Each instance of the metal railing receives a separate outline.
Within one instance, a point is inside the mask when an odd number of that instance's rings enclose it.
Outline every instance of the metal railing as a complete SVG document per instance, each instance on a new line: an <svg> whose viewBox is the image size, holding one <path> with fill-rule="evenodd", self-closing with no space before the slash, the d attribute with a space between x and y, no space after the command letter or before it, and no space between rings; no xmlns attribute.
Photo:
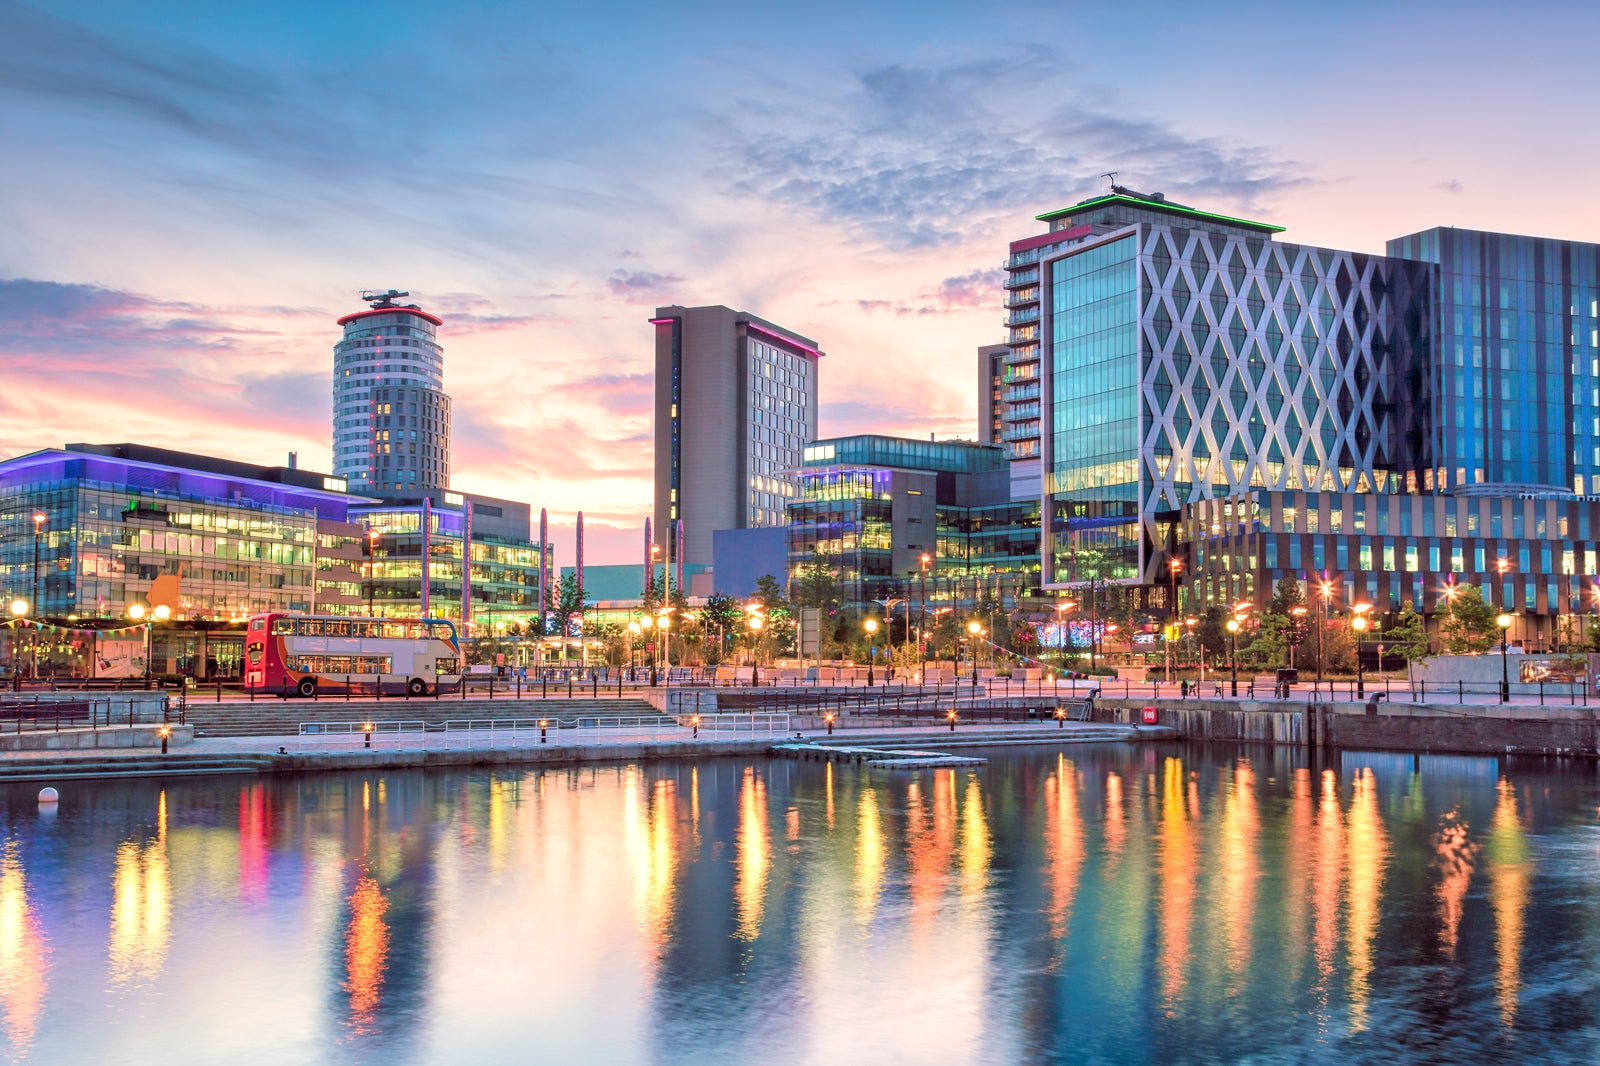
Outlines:
<svg viewBox="0 0 1600 1066"><path fill-rule="evenodd" d="M405 721L303 722L298 724L297 737L300 751L372 749L377 750L421 750L427 747L427 723L417 720Z"/></svg>

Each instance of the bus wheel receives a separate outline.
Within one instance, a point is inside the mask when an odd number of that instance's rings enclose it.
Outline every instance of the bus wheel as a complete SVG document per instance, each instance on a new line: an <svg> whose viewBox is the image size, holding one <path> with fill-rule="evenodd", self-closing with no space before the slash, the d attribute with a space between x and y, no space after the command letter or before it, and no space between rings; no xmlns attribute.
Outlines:
<svg viewBox="0 0 1600 1066"><path fill-rule="evenodd" d="M316 683L315 679L307 677L300 680L297 687L298 694L302 697L311 698L316 695Z"/></svg>
<svg viewBox="0 0 1600 1066"><path fill-rule="evenodd" d="M410 695L415 696L421 696L426 695L427 690L427 686L424 680L420 678L411 678L407 684L407 688Z"/></svg>

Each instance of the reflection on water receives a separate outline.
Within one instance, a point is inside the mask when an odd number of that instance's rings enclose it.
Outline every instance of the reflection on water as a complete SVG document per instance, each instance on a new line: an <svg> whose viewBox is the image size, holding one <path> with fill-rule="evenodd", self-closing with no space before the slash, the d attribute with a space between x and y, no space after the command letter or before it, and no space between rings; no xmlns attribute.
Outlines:
<svg viewBox="0 0 1600 1066"><path fill-rule="evenodd" d="M29 886L19 858L19 844L8 838L0 849L0 1019L13 1057L24 1056L32 1042L47 990L48 947L35 909L29 897Z"/></svg>
<svg viewBox="0 0 1600 1066"><path fill-rule="evenodd" d="M25 1062L525 1062L1017 1062L1404 1061L1413 1047L1428 1061L1592 1061L1600 1041L1600 823L1592 765L1475 758L1334 755L1316 764L1294 749L1168 746L996 751L985 768L908 773L759 760L459 773L398 772L242 781L122 782L67 788L58 817L42 817L29 789L0 790L0 1057ZM182 1041L160 1040L163 1019L184 1019Z"/></svg>

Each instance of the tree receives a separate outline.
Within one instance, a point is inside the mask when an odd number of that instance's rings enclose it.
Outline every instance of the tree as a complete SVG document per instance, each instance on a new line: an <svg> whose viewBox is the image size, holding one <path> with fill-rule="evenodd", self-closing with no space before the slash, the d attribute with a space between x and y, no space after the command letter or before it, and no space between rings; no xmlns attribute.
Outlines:
<svg viewBox="0 0 1600 1066"><path fill-rule="evenodd" d="M1398 615L1395 622L1386 635L1389 644L1387 651L1400 657L1410 664L1418 663L1429 656L1428 639L1423 619L1408 605Z"/></svg>
<svg viewBox="0 0 1600 1066"><path fill-rule="evenodd" d="M723 660L730 638L737 639L738 630L744 619L745 613L739 601L729 596L717 594L708 598L696 614L704 633L717 635L715 645L707 645L706 661L708 665L715 665Z"/></svg>
<svg viewBox="0 0 1600 1066"><path fill-rule="evenodd" d="M1449 607L1440 624L1440 638L1447 652L1454 654L1482 654L1496 643L1498 630L1494 609L1484 601L1479 587L1463 584L1449 600Z"/></svg>

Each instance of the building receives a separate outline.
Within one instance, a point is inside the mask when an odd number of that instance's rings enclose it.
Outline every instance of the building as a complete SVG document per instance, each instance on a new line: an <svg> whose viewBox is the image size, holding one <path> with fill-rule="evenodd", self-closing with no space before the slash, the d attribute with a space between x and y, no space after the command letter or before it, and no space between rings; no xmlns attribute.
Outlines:
<svg viewBox="0 0 1600 1066"><path fill-rule="evenodd" d="M1548 632L1550 615L1575 603L1591 534L1583 491L1592 491L1600 468L1599 245L1439 228L1390 241L1384 256L1279 241L1280 227L1222 216L1114 186L1113 192L1039 217L1051 227L1027 253L1035 260L1009 277L1043 293L1038 316L1044 585L1058 590L1104 579L1135 587L1142 607L1165 608L1174 567L1197 605L1266 599L1282 577L1338 588L1383 610L1435 611L1442 593L1460 582L1495 589L1495 600L1545 620L1525 622L1535 644Z"/></svg>
<svg viewBox="0 0 1600 1066"><path fill-rule="evenodd" d="M659 307L654 318L656 355L655 529L668 564L712 565L714 531L784 526L786 505L797 494L790 473L800 466L802 448L816 436L819 349L815 341L749 314L720 306L692 307ZM678 522L682 522L683 544L676 542Z"/></svg>
<svg viewBox="0 0 1600 1066"><path fill-rule="evenodd" d="M978 426L980 443L997 445L1006 443L1007 415L1011 409L1005 398L1007 386L1006 370L1011 350L1007 344L979 346L978 351Z"/></svg>
<svg viewBox="0 0 1600 1066"><path fill-rule="evenodd" d="M349 517L372 534L371 587L372 614L380 616L445 618L469 625L468 634L498 622L526 627L540 618L539 579L541 552L552 578L556 571L553 546L532 540L530 508L528 504L447 490L424 497L352 504ZM463 546L470 543L470 567L463 569ZM554 599L554 589L546 589L547 603Z"/></svg>
<svg viewBox="0 0 1600 1066"><path fill-rule="evenodd" d="M41 450L0 462L0 585L7 597L32 601L35 573L39 590L33 616L57 619L107 619L125 616L130 606L166 605L175 619L229 620L268 610L313 610L319 517L343 522L352 500L340 478L288 467L265 467L133 444L69 444L63 449ZM42 516L35 536L34 514Z"/></svg>
<svg viewBox="0 0 1600 1066"><path fill-rule="evenodd" d="M352 492L385 497L415 497L449 488L451 399L443 392L443 350L436 340L436 329L443 321L413 305L399 305L394 301L410 294L393 291L364 294L371 307L338 319L345 333L334 349L332 454L335 475L347 481Z"/></svg>
<svg viewBox="0 0 1600 1066"><path fill-rule="evenodd" d="M793 581L817 554L825 556L836 574L842 600L854 604L927 590L926 599L972 602L984 591L1004 587L1008 596L1025 595L1039 583L1038 506L1034 500L1011 501L1006 450L996 446L963 441L928 441L873 435L818 440L807 445L798 475L800 497L789 505L789 572Z"/></svg>

